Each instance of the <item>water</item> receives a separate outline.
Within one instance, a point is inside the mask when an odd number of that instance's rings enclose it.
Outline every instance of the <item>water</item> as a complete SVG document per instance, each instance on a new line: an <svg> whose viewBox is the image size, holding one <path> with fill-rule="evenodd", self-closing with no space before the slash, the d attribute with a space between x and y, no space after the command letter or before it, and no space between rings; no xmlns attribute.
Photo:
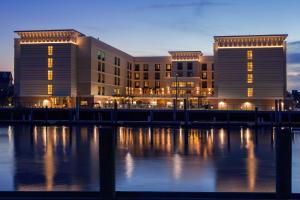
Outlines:
<svg viewBox="0 0 300 200"><path fill-rule="evenodd" d="M247 128L231 128L230 133L225 129L218 128L212 129L191 129L187 130L178 128L128 128L122 127L117 130L116 163L116 191L182 191L205 192L275 192L275 149L274 134L272 129L260 129L256 132ZM99 191L99 141L102 131L95 127L35 127L31 129L29 126L6 126L0 128L0 191ZM300 192L300 163L299 152L300 134L295 133L293 137L293 192Z"/></svg>

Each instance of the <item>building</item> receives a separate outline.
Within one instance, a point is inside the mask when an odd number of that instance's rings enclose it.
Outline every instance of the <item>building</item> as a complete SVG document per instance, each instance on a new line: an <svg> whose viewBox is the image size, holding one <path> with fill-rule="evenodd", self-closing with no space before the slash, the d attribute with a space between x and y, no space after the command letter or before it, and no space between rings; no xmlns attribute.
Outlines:
<svg viewBox="0 0 300 200"><path fill-rule="evenodd" d="M13 77L11 72L7 72L4 71L0 72L0 105L3 106L8 105L12 103L13 91Z"/></svg>
<svg viewBox="0 0 300 200"><path fill-rule="evenodd" d="M109 107L115 99L120 107L138 106L143 107L172 107L175 103L179 107L183 107L183 102L186 98L190 108L249 109L253 109L257 106L266 109L271 109L274 105L274 99L284 99L286 87L285 40L288 35L240 36L215 36L214 56L206 56L200 51L170 51L169 56L139 57L130 55L99 40L71 29L51 30L15 31L19 37L15 39L15 82L17 102L23 106L74 107L77 101L81 106ZM250 72L250 60L253 64Z"/></svg>
<svg viewBox="0 0 300 200"><path fill-rule="evenodd" d="M267 109L274 106L274 99L279 99L284 100L286 92L286 41L287 35L256 35L252 36L215 36L214 52L216 69L216 81L217 95L219 103L219 108L225 107L229 109L252 109L256 107Z"/></svg>

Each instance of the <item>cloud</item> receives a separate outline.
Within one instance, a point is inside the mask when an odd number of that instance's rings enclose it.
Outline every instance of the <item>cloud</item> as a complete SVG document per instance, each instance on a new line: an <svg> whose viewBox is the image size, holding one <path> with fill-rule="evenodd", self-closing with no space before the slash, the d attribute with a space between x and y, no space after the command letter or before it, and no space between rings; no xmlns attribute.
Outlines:
<svg viewBox="0 0 300 200"><path fill-rule="evenodd" d="M228 5L228 3L220 2L220 0L201 0L187 1L188 0L181 2L171 2L163 3L163 1L159 3L151 4L142 8L142 10L151 10L149 11L156 10L164 10L162 11L171 10L180 10L193 9L197 15L202 14L204 8L211 7Z"/></svg>

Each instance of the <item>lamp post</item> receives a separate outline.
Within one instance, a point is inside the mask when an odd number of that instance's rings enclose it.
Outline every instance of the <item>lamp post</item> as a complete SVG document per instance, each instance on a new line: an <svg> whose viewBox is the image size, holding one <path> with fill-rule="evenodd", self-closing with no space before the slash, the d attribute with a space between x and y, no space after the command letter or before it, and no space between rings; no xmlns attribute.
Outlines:
<svg viewBox="0 0 300 200"><path fill-rule="evenodd" d="M176 90L175 103L175 107L177 110L177 106L178 92L178 74L177 72L175 78L176 86Z"/></svg>

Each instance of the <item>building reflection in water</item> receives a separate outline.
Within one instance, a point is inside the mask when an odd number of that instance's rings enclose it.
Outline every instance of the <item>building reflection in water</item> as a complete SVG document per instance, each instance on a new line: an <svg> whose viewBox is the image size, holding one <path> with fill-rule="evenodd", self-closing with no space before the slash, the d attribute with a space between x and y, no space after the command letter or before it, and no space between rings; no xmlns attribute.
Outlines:
<svg viewBox="0 0 300 200"><path fill-rule="evenodd" d="M99 191L99 135L97 128L91 127L67 127L63 126L57 127L53 126L49 127L42 127L16 126L14 129L14 156L15 162L14 180L15 190L22 191Z"/></svg>
<svg viewBox="0 0 300 200"><path fill-rule="evenodd" d="M229 131L223 128L217 129L195 129L151 128L129 128L121 127L117 134L117 162L116 166L117 176L117 189L120 190L138 191L142 190L149 191L213 191L256 192L270 192L275 191L275 151L271 146L272 130L266 129L260 129L256 131L248 128L233 128Z"/></svg>

